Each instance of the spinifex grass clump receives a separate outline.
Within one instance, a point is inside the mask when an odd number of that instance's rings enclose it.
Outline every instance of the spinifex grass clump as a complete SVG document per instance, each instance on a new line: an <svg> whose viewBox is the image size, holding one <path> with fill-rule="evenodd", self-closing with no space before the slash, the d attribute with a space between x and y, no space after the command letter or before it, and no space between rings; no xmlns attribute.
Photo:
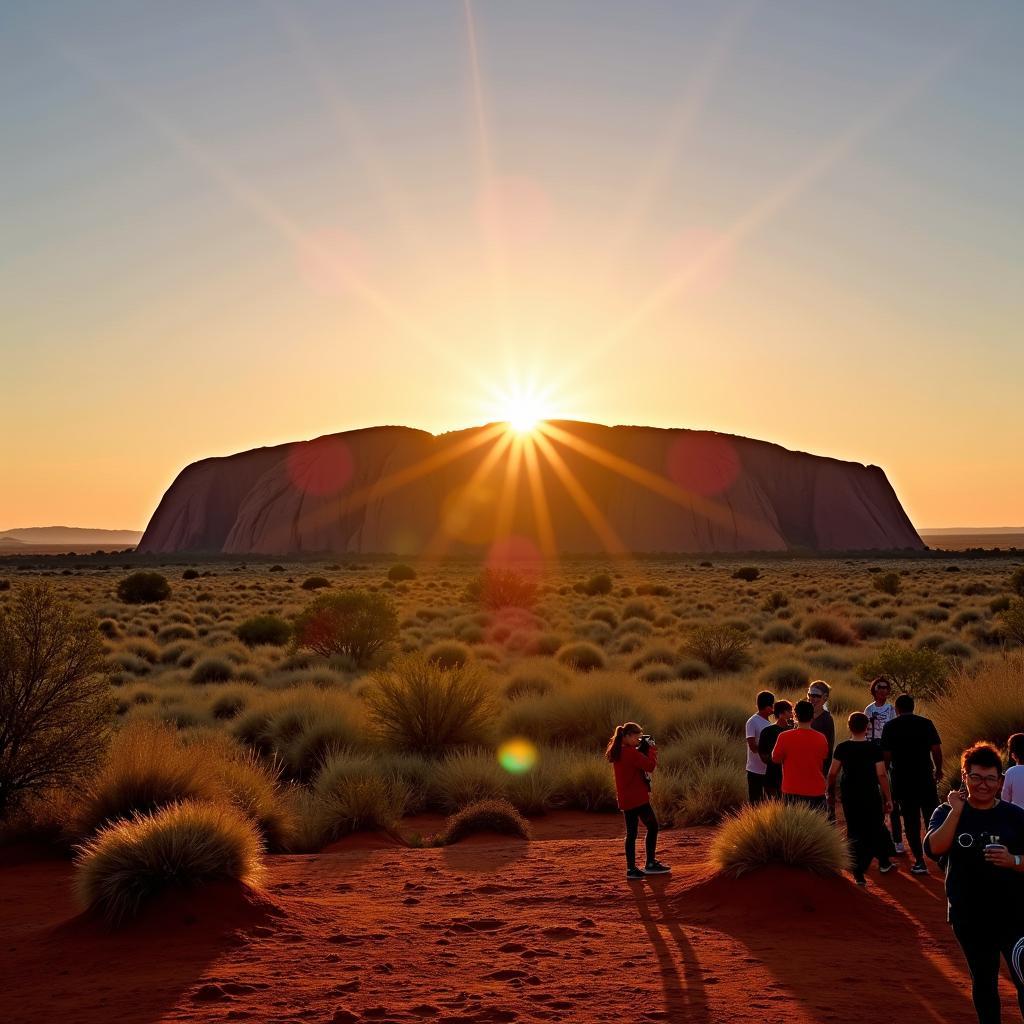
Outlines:
<svg viewBox="0 0 1024 1024"><path fill-rule="evenodd" d="M97 911L114 924L136 915L145 902L166 889L225 879L255 885L262 873L262 842L255 825L232 807L188 800L147 815L139 814L108 826L79 848L75 884L76 894L83 907Z"/></svg>
<svg viewBox="0 0 1024 1024"><path fill-rule="evenodd" d="M529 824L509 801L501 799L491 799L473 802L448 818L443 829L434 839L434 845L449 845L474 833L494 833L516 836L527 840L531 839L531 829Z"/></svg>
<svg viewBox="0 0 1024 1024"><path fill-rule="evenodd" d="M729 625L710 624L696 627L687 635L682 646L682 653L702 661L716 671L737 671L747 663L750 639L747 634Z"/></svg>
<svg viewBox="0 0 1024 1024"><path fill-rule="evenodd" d="M493 611L509 607L530 608L535 603L537 595L537 584L514 570L488 567L483 570L478 577L470 582L466 589L467 599Z"/></svg>
<svg viewBox="0 0 1024 1024"><path fill-rule="evenodd" d="M419 652L395 659L389 669L377 672L365 698L371 715L384 741L395 749L436 756L455 747L484 745L489 741L495 713L494 699L483 669L474 662L445 669Z"/></svg>
<svg viewBox="0 0 1024 1024"><path fill-rule="evenodd" d="M737 877L752 870L772 864L780 864L800 868L819 875L836 874L849 867L849 854L841 834L823 813L804 806L787 805L775 800L745 807L725 820L712 839L709 858L720 871Z"/></svg>

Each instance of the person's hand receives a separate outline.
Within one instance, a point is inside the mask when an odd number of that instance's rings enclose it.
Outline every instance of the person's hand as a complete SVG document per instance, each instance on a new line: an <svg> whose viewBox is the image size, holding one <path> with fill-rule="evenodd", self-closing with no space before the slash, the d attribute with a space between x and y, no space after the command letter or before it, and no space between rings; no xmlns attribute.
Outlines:
<svg viewBox="0 0 1024 1024"><path fill-rule="evenodd" d="M1013 868L1015 864L1013 856L1006 847L1000 845L984 849L984 857L987 862L996 866L1004 868Z"/></svg>
<svg viewBox="0 0 1024 1024"><path fill-rule="evenodd" d="M962 788L958 790L951 790L947 797L947 802L953 811L961 811L966 801L966 795Z"/></svg>

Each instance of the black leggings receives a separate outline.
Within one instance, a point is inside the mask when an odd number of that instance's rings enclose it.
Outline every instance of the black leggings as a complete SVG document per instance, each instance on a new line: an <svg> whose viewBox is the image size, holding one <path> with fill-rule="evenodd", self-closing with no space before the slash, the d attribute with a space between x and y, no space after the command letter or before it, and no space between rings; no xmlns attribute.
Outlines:
<svg viewBox="0 0 1024 1024"><path fill-rule="evenodd" d="M635 856L635 848L638 832L639 822L643 821L646 828L646 849L647 863L653 862L656 858L656 849L659 826L652 808L649 803L637 807L631 808L623 812L626 826L625 849L627 864L627 869L636 867Z"/></svg>
<svg viewBox="0 0 1024 1024"><path fill-rule="evenodd" d="M1024 941L1013 933L1001 933L1000 929L990 924L954 924L953 930L966 958L972 979L972 996L979 1024L1000 1024L1001 1018L1000 998L998 990L999 964L1001 955L1005 958L1010 968L1009 972L1017 990L1018 1005L1024 1020L1024 983L1014 962L1015 947ZM1017 950L1016 960L1019 966L1022 950Z"/></svg>

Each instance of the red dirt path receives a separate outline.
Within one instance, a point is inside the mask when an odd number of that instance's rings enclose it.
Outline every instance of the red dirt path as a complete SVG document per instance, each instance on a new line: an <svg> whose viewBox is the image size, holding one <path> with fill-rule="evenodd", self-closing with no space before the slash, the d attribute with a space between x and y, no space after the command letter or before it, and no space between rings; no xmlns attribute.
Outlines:
<svg viewBox="0 0 1024 1024"><path fill-rule="evenodd" d="M781 1024L832 1022L973 1024L969 985L960 953L944 920L944 898L937 874L920 880L902 869L860 891L848 880L824 880L786 869L769 869L735 881L714 877L702 862L707 830L665 832L659 853L677 869L671 877L630 885L623 881L618 819L560 814L541 823L534 843L482 836L447 849L411 850L377 837L357 837L319 855L270 857L266 891L255 899L220 885L153 907L140 922L113 933L74 914L67 863L41 860L0 868L0 1019L9 1024L95 1024L179 1021L329 1022L680 1021L707 1024L745 1019ZM1006 982L1003 1014L1012 1021L1017 1011Z"/></svg>

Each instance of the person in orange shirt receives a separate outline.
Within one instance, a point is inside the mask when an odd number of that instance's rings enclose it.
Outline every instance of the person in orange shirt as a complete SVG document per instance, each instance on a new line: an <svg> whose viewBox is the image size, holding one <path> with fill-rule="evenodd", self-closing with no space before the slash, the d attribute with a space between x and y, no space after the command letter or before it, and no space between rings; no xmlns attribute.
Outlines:
<svg viewBox="0 0 1024 1024"><path fill-rule="evenodd" d="M773 762L782 765L782 792L784 801L788 803L802 803L827 813L826 782L822 767L829 753L827 740L823 734L813 729L814 707L809 700L800 700L795 705L796 728L779 734L771 755Z"/></svg>
<svg viewBox="0 0 1024 1024"><path fill-rule="evenodd" d="M667 874L671 870L655 858L659 824L650 804L651 774L657 766L657 748L652 738L644 734L641 726L633 721L618 726L610 739L605 752L607 760L613 765L618 807L624 814L626 827L625 850L627 865L626 878L631 881L643 879L646 875ZM635 849L640 820L646 826L646 863L643 869L636 868Z"/></svg>

